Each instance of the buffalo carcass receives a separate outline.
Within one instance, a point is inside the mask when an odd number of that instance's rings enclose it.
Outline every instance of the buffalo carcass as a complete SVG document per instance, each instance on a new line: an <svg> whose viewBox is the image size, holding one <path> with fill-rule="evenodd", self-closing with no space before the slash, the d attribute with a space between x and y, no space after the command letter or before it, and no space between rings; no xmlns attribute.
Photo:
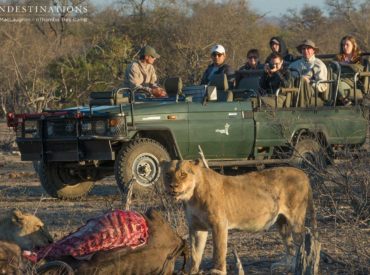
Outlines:
<svg viewBox="0 0 370 275"><path fill-rule="evenodd" d="M185 263L187 249L186 242L175 232L158 211L149 209L144 216L148 226L149 237L146 244L133 249L128 247L96 252L90 259L86 260L77 259L69 256L60 258L55 260L61 261L68 264L73 269L75 274L172 274L174 270L176 260L180 255L184 255L184 265ZM40 273L54 269L58 269L59 265L50 260L47 264L38 269Z"/></svg>

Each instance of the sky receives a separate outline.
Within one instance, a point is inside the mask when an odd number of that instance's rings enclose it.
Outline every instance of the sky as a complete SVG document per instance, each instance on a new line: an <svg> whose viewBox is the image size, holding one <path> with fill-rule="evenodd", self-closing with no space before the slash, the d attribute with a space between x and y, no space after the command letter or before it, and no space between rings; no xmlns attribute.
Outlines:
<svg viewBox="0 0 370 275"><path fill-rule="evenodd" d="M324 10L325 6L325 0L309 0L311 1L303 0L249 0L252 8L253 9L263 14L267 12L267 16L278 16L286 13L288 9L294 9L299 11L306 5L319 7Z"/></svg>
<svg viewBox="0 0 370 275"><path fill-rule="evenodd" d="M267 13L267 16L275 16L277 17L281 15L286 13L288 9L294 9L299 11L301 9L306 5L312 6L316 6L323 9L325 6L325 0L267 0L249 0L252 9L262 14ZM92 4L93 3L98 6L104 6L117 1L115 0L92 0Z"/></svg>

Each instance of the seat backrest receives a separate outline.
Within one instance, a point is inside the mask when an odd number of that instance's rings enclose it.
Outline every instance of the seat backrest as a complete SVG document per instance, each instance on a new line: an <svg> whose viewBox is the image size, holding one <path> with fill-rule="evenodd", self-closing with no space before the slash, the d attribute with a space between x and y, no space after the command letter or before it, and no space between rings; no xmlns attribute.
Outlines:
<svg viewBox="0 0 370 275"><path fill-rule="evenodd" d="M238 76L237 78L238 80L236 84L236 90L251 90L258 91L259 89L259 85L260 79L263 73L263 70L246 70L244 71L239 71L237 72Z"/></svg>
<svg viewBox="0 0 370 275"><path fill-rule="evenodd" d="M363 79L364 94L369 94L370 92L370 85L369 76L364 76ZM370 58L368 55L365 59L364 57L364 72L369 73L370 73Z"/></svg>
<svg viewBox="0 0 370 275"><path fill-rule="evenodd" d="M226 74L217 74L213 75L209 83L209 86L214 86L220 91L228 91L229 87L227 78Z"/></svg>
<svg viewBox="0 0 370 275"><path fill-rule="evenodd" d="M249 90L259 90L259 85L260 77L258 76L252 76L250 77L245 77L240 80L236 89Z"/></svg>
<svg viewBox="0 0 370 275"><path fill-rule="evenodd" d="M127 103L129 102L128 94L126 94L124 89L120 89L118 90L109 91L97 92L91 92L90 94L89 101L89 105L93 106L106 105L117 105Z"/></svg>
<svg viewBox="0 0 370 275"><path fill-rule="evenodd" d="M179 77L173 77L165 79L164 83L164 87L169 97L170 96L175 96L182 93L183 86L182 79Z"/></svg>

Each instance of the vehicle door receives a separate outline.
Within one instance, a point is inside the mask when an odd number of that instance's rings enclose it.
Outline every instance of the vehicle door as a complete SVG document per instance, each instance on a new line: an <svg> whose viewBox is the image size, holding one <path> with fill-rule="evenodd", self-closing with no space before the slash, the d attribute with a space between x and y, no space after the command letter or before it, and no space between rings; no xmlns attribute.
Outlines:
<svg viewBox="0 0 370 275"><path fill-rule="evenodd" d="M253 143L254 127L252 117L249 113L249 119L244 119L244 113L243 108L240 102L207 102L206 104L194 103L189 103L189 153L188 158L199 158L199 152L198 145L200 145L204 153L206 158L217 159L225 159L244 158L249 155Z"/></svg>

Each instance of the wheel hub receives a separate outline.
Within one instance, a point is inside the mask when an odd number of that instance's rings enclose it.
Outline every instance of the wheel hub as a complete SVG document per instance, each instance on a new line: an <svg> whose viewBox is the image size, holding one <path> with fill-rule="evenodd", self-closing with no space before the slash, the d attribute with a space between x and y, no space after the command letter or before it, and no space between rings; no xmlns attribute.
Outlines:
<svg viewBox="0 0 370 275"><path fill-rule="evenodd" d="M159 177L159 161L154 155L147 153L138 156L135 160L133 164L133 174L135 177L137 182L141 185L147 187L154 184L157 180Z"/></svg>

